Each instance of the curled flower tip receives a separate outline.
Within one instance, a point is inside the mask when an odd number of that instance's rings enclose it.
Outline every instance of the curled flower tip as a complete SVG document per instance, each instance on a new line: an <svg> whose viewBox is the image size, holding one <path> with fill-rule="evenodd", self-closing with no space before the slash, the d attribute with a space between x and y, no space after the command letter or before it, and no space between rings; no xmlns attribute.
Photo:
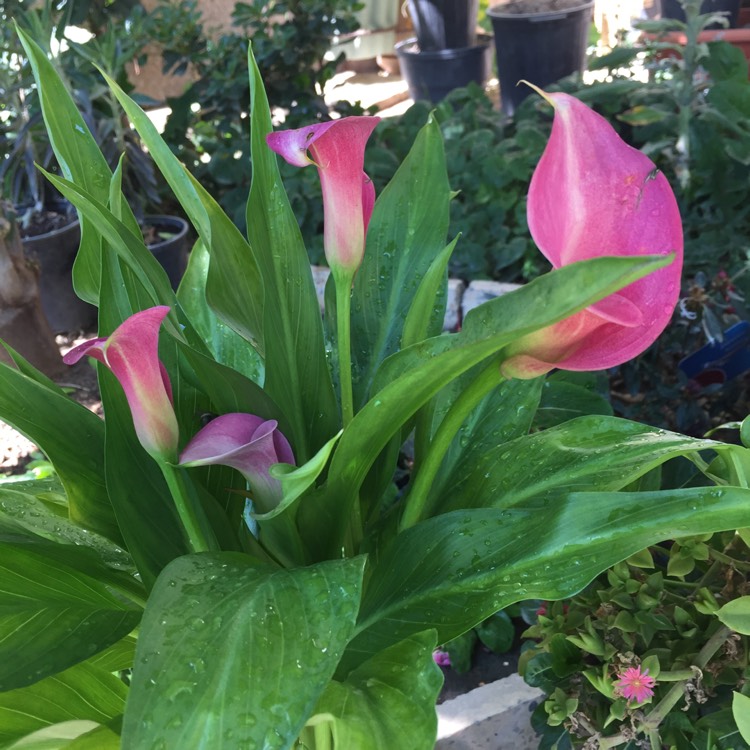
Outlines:
<svg viewBox="0 0 750 750"><path fill-rule="evenodd" d="M108 337L89 340L70 350L62 359L66 364L73 365L85 356L90 356L109 368L121 384L131 411L137 436L144 449L155 458L172 462L176 457L179 433L177 421L172 404L172 390L166 371L158 356L158 342L160 325L169 312L168 306L157 306L137 313L129 317Z"/></svg>
<svg viewBox="0 0 750 750"><path fill-rule="evenodd" d="M617 692L629 701L634 701L639 704L654 696L653 688L656 683L656 679L648 675L648 669L641 671L641 666L627 668L625 671L618 674L618 680L615 684L615 688Z"/></svg>

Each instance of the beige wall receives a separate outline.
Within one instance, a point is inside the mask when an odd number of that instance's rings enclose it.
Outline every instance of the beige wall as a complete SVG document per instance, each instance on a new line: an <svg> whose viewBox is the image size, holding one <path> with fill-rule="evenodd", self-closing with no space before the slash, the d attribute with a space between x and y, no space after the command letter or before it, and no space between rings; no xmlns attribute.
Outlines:
<svg viewBox="0 0 750 750"><path fill-rule="evenodd" d="M156 48L148 50L149 57L145 66L131 66L130 79L138 93L159 101L182 94L196 77L194 72L189 70L185 75L175 76L162 73L162 59ZM205 29L218 34L231 28L231 16L236 0L199 0L198 6L201 11ZM149 12L160 4L160 0L142 0L143 5Z"/></svg>

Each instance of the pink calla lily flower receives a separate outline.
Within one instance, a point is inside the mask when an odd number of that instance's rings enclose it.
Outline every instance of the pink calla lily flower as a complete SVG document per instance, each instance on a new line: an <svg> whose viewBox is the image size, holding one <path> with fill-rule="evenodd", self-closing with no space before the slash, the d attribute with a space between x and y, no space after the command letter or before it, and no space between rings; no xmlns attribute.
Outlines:
<svg viewBox="0 0 750 750"><path fill-rule="evenodd" d="M70 350L62 359L66 364L73 365L85 356L90 356L107 366L111 370L122 386L133 417L136 433L141 444L150 455L160 460L173 461L177 453L179 430L173 407L171 386L166 372L158 356L158 339L160 327L170 308L166 306L159 306L136 313L124 321L109 337L90 340Z"/></svg>
<svg viewBox="0 0 750 750"><path fill-rule="evenodd" d="M268 146L294 166L304 167L313 164L317 166L322 186L324 209L324 245L327 261L332 270L340 269L353 275L361 264L364 254L366 232L375 201L374 186L363 170L365 144L380 118L368 116L343 118L298 129L270 133L267 137Z"/></svg>
<svg viewBox="0 0 750 750"><path fill-rule="evenodd" d="M610 368L637 356L652 344L668 324L679 295L683 250L682 228L676 200L666 179L643 153L625 144L607 121L574 97L561 93L543 94L555 109L551 136L532 178L528 196L527 213L529 229L537 245L555 268L579 261L605 255L626 256L675 253L675 260L667 267L653 273L563 321L524 337L510 346L502 370L506 377L531 378L556 368L578 371Z"/></svg>
<svg viewBox="0 0 750 750"><path fill-rule="evenodd" d="M294 454L288 441L279 430L276 421L263 419L254 415L241 413L230 413L215 418L197 433L185 448L180 456L180 465L186 467L220 464L235 468L244 476L250 486L256 510L265 513L273 509L281 500L281 483L269 474L269 468L276 463L295 464Z"/></svg>

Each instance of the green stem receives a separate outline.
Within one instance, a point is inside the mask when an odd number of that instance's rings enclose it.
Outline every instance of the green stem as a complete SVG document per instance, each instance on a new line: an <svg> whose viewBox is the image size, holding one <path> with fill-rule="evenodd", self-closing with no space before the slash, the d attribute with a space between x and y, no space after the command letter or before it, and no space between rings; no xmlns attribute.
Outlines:
<svg viewBox="0 0 750 750"><path fill-rule="evenodd" d="M350 423L354 415L352 382L350 313L351 305L351 291L353 276L350 272L340 269L333 269L336 300L336 321L339 375L341 398L342 421L344 428Z"/></svg>
<svg viewBox="0 0 750 750"><path fill-rule="evenodd" d="M184 470L163 461L160 466L173 499L189 545L192 552L218 551L220 548L206 520L201 524L202 509L199 511L197 498L191 495L185 481Z"/></svg>
<svg viewBox="0 0 750 750"><path fill-rule="evenodd" d="M430 493L433 482L441 467L446 454L454 438L466 419L481 401L503 380L499 370L499 362L497 358L492 358L492 362L486 366L452 404L443 418L423 458L421 465L417 467L413 482L406 499L404 510L399 529L402 531L414 525L424 518L429 516L434 500Z"/></svg>
<svg viewBox="0 0 750 750"><path fill-rule="evenodd" d="M745 572L750 571L750 563L743 562L735 559L714 549L710 549L709 552L711 558L725 564L738 570L745 571Z"/></svg>
<svg viewBox="0 0 750 750"><path fill-rule="evenodd" d="M694 678L695 674L691 669L683 669L682 670L664 671L660 672L658 678L658 682L673 682L689 680Z"/></svg>
<svg viewBox="0 0 750 750"><path fill-rule="evenodd" d="M351 352L351 293L354 273L348 270L334 267L332 271L334 279L336 303L336 320L339 378L341 401L342 424L345 429L352 420L354 415ZM362 524L360 502L358 495L354 501L344 541L344 548L346 556L355 555L362 538Z"/></svg>

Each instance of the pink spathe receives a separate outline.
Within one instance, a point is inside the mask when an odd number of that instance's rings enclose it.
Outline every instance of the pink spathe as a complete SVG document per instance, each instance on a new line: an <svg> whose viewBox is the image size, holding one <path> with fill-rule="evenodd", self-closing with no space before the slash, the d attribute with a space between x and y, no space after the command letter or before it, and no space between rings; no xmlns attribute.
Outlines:
<svg viewBox="0 0 750 750"><path fill-rule="evenodd" d="M333 271L340 269L352 274L358 269L364 256L365 238L375 199L374 187L364 171L364 153L367 140L380 118L359 116L343 118L298 129L270 133L267 137L268 146L292 165L302 167L312 164L317 166L322 188L324 208L324 245L327 262Z"/></svg>
<svg viewBox="0 0 750 750"><path fill-rule="evenodd" d="M125 320L109 337L90 340L69 351L62 360L68 365L76 364L83 356L90 356L101 362L111 370L122 386L132 415L135 429L140 443L149 454L158 459L172 461L176 458L179 433L176 417L173 409L171 385L166 372L158 356L159 329L170 308L166 306L158 306L136 313Z"/></svg>
<svg viewBox="0 0 750 750"><path fill-rule="evenodd" d="M254 415L242 413L230 413L215 418L195 435L180 455L180 465L187 467L219 464L230 466L242 473L250 487L257 510L264 513L273 509L281 499L281 486L279 481L270 475L269 470L272 465L282 463L294 465L295 461L291 445L279 430L276 420L266 420Z"/></svg>
<svg viewBox="0 0 750 750"><path fill-rule="evenodd" d="M667 180L644 154L624 143L605 119L569 94L544 94L554 107L554 121L550 139L533 176L528 194L527 215L530 231L539 248L555 268L596 257L676 254L672 264L647 276L565 320L512 343L502 369L507 377L534 377L555 368L574 370L598 370L616 366L640 354L654 342L669 322L679 294L683 251L682 227L676 200Z"/></svg>

